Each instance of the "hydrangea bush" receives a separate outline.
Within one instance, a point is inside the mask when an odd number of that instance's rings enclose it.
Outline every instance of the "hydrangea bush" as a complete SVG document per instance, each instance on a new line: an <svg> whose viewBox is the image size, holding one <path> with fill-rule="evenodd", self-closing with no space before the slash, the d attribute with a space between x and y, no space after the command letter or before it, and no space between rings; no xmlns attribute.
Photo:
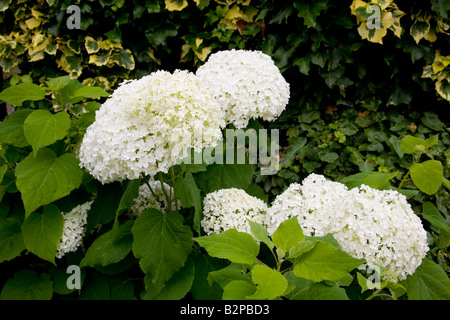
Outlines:
<svg viewBox="0 0 450 320"><path fill-rule="evenodd" d="M346 184L312 173L299 183L292 183L272 200L255 181L259 165L179 161L222 143L222 132L226 125L243 128L265 124L280 117L289 100L290 87L268 55L255 51L233 50L216 52L196 73L182 70L154 72L135 80L124 81L110 96L100 88L85 86L71 77L54 78L42 85L23 83L8 88L0 94L0 98L16 106L26 103L29 107L19 108L0 124L1 187L0 228L0 257L2 262L30 257L45 264L44 271L18 271L5 281L0 294L1 299L33 298L128 299L291 299L385 299L450 298L450 280L443 269L427 257L429 245L423 222L411 208L402 188L410 174L418 192L431 193L437 188L433 177L440 176L438 188L449 182L444 178L442 164L427 151L438 142L437 138L401 140L401 152L414 155L414 164L402 178L399 189L389 183L395 175L382 172L363 172L346 178ZM88 275L69 286L67 272L76 266ZM431 203L422 213L446 226ZM422 154L431 155L431 160L420 162ZM94 100L107 98L102 104Z"/></svg>

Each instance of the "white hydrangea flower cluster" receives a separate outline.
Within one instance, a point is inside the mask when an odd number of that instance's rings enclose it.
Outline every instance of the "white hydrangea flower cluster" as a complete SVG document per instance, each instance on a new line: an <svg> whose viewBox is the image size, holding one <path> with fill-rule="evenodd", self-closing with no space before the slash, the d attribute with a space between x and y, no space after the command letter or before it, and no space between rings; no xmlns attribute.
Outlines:
<svg viewBox="0 0 450 320"><path fill-rule="evenodd" d="M211 55L206 63L198 68L196 74L211 92L226 113L226 122L234 124L237 129L246 127L251 118L261 118L268 121L274 121L282 112L288 103L290 95L290 87L281 74L271 57L259 51L243 50L233 50L220 51Z"/></svg>
<svg viewBox="0 0 450 320"><path fill-rule="evenodd" d="M379 191L364 185L359 188L348 189L341 183L328 181L325 177L315 174L311 174L300 184L296 183L292 184L281 194L277 196L267 213L269 234L273 233L281 222L296 215L305 235L323 236L331 232L343 250L356 258L365 259L368 264L360 266L361 270L367 267L374 268L379 265L397 276L400 281L414 273L429 249L427 245L427 236L420 219L414 212L404 196L396 191L390 190Z"/></svg>
<svg viewBox="0 0 450 320"><path fill-rule="evenodd" d="M76 251L82 243L85 232L87 221L87 213L90 209L93 201L89 201L85 203L74 207L71 211L67 213L63 213L64 221L63 234L61 239L57 247L56 258L61 258L67 253Z"/></svg>
<svg viewBox="0 0 450 320"><path fill-rule="evenodd" d="M143 211L150 208L154 208L163 212L168 211L168 206L167 199L165 195L160 181L149 180L150 187L145 183L140 186L139 191L139 195L134 201L128 212L128 216L132 218L136 218L140 216ZM173 188L164 182L164 188L168 194L174 192ZM169 211L176 208L172 205L173 206ZM182 207L179 205L178 210Z"/></svg>
<svg viewBox="0 0 450 320"><path fill-rule="evenodd" d="M139 178L145 175L153 176L158 172L165 172L179 160L187 156L188 149L193 147L196 152L207 146L214 147L222 137L222 129L225 125L224 114L211 95L201 84L198 78L192 72L177 70L175 72L157 71L140 79L123 82L106 101L96 113L95 122L87 129L77 155L81 166L86 168L94 177L103 183Z"/></svg>
<svg viewBox="0 0 450 320"><path fill-rule="evenodd" d="M265 225L266 219L266 214L268 207L264 201L248 194L243 189L229 188L215 191L206 195L203 201L203 218L201 222L201 226L207 235L214 233L220 233L234 228L238 231L251 234L250 227L248 221L249 220Z"/></svg>

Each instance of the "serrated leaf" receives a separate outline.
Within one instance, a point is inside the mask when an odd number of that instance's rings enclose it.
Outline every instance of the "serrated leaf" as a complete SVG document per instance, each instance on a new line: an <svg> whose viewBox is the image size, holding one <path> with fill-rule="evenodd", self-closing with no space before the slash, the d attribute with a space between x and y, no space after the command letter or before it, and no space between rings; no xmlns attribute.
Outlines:
<svg viewBox="0 0 450 320"><path fill-rule="evenodd" d="M64 223L64 219L57 207L53 205L49 205L44 208L42 213L32 213L24 222L22 226L23 239L26 249L43 259L55 264L55 258L58 244L60 241L63 233Z"/></svg>
<svg viewBox="0 0 450 320"><path fill-rule="evenodd" d="M111 230L103 234L96 239L88 249L83 259L81 260L80 267L91 266L89 267L104 266L119 262L124 259L128 254L131 251L133 239L131 231L134 221L129 220L121 225L115 230Z"/></svg>
<svg viewBox="0 0 450 320"><path fill-rule="evenodd" d="M257 265L252 269L251 274L253 283L258 287L255 293L246 297L249 299L274 299L280 296L284 293L286 289L288 284L286 278L279 272L268 267L264 265Z"/></svg>
<svg viewBox="0 0 450 320"><path fill-rule="evenodd" d="M38 275L33 270L21 270L16 272L13 277L7 280L0 294L0 300L50 300L53 295L53 284L49 275L45 273Z"/></svg>
<svg viewBox="0 0 450 320"><path fill-rule="evenodd" d="M413 275L408 276L406 280L399 283L406 288L409 300L450 300L450 280L444 270L440 266L424 257L421 265L416 270Z"/></svg>
<svg viewBox="0 0 450 320"><path fill-rule="evenodd" d="M22 83L20 84L11 86L4 90L0 94L0 99L1 99L15 106L19 106L25 101L31 100L32 101L36 101L44 99L46 93L46 89L35 84L31 83Z"/></svg>
<svg viewBox="0 0 450 320"><path fill-rule="evenodd" d="M410 173L412 180L417 187L422 191L429 195L434 194L438 190L442 183L443 177L443 167L441 162L436 160L428 160L421 163L416 163L412 165L410 169Z"/></svg>
<svg viewBox="0 0 450 320"><path fill-rule="evenodd" d="M150 209L143 212L136 220L132 229L132 233L134 238L132 249L135 256L140 259L139 262L142 270L151 277L153 285L158 289L178 271L183 267L192 248L192 232L189 227L183 224L184 219L178 212L170 212L165 214L155 209Z"/></svg>
<svg viewBox="0 0 450 320"><path fill-rule="evenodd" d="M415 152L415 147L418 145L424 146L426 149L427 145L424 139L415 137L408 135L403 138L402 139L400 144L402 152L408 154L414 154Z"/></svg>
<svg viewBox="0 0 450 320"><path fill-rule="evenodd" d="M281 249L285 252L289 252L290 249L305 239L303 232L298 222L297 217L293 217L281 223L277 229L272 236L272 240L274 244L277 248Z"/></svg>
<svg viewBox="0 0 450 320"><path fill-rule="evenodd" d="M224 288L222 299L225 300L245 300L246 298L247 297L251 295L256 291L256 287L252 284L246 281L242 280L234 280L230 282L229 282Z"/></svg>
<svg viewBox="0 0 450 320"><path fill-rule="evenodd" d="M24 147L29 145L24 133L23 126L25 119L34 111L31 109L26 109L22 110L19 110L9 115L8 115L6 119L0 122L0 143L9 144L18 147Z"/></svg>
<svg viewBox="0 0 450 320"><path fill-rule="evenodd" d="M39 150L35 157L31 154L19 163L16 167L15 173L17 178L16 185L21 193L25 208L25 215L27 218L29 214L41 206L48 204L65 196L80 185L83 173L79 166L79 160L72 154L67 153L57 157L52 150L44 148Z"/></svg>
<svg viewBox="0 0 450 320"><path fill-rule="evenodd" d="M41 148L49 145L65 137L71 124L70 116L65 112L60 112L53 114L45 110L35 110L25 119L23 126L24 133L27 140L33 148L34 155Z"/></svg>
<svg viewBox="0 0 450 320"><path fill-rule="evenodd" d="M196 241L203 247L205 248L209 255L219 258L226 259L236 263L240 263L251 264L257 261L256 258L259 252L259 246L254 240L252 236L247 233L239 232L233 228L219 234L212 234L208 236L198 237L194 239Z"/></svg>
<svg viewBox="0 0 450 320"><path fill-rule="evenodd" d="M9 261L17 256L25 249L21 228L21 224L19 220L12 218L0 218L0 263L5 261Z"/></svg>
<svg viewBox="0 0 450 320"><path fill-rule="evenodd" d="M262 225L256 222L252 221L249 220L248 222L250 226L250 229L252 233L255 238L256 239L264 243L272 250L274 247L274 243L272 242L268 236L267 229Z"/></svg>
<svg viewBox="0 0 450 320"><path fill-rule="evenodd" d="M296 276L318 282L325 280L337 281L345 276L351 271L362 264L364 260L354 258L343 251L326 242L319 241L313 249L301 255L294 267L293 271Z"/></svg>

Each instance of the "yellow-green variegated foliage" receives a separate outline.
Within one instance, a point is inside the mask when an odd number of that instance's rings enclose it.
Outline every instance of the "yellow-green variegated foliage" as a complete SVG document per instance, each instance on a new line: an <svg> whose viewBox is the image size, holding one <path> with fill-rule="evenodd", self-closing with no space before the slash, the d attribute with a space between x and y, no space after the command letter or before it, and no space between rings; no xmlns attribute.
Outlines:
<svg viewBox="0 0 450 320"><path fill-rule="evenodd" d="M432 64L426 66L423 71L422 78L430 78L435 81L435 88L438 94L445 100L450 101L450 56L442 56L439 51L436 51L435 59Z"/></svg>

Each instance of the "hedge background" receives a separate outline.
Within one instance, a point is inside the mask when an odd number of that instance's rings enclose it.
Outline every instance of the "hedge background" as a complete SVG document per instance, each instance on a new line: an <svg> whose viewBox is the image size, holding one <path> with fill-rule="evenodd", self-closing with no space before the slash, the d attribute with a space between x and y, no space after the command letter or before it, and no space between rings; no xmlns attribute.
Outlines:
<svg viewBox="0 0 450 320"><path fill-rule="evenodd" d="M449 1L443 0L419 1L374 1L387 5L381 13L393 12L394 24L371 33L357 18L365 13L350 8L361 1L298 0L294 1L254 0L168 0L164 1L118 0L46 0L21 1L1 0L0 5L0 64L3 74L2 89L21 82L44 83L45 79L68 74L85 84L99 86L111 93L123 79L139 78L156 70L188 69L194 71L215 51L227 49L261 50L272 57L291 86L291 99L286 109L277 122L251 124L281 129L281 165L279 173L273 176L256 176L254 183L262 187L270 200L292 182L301 180L311 172L321 173L334 180L363 171L400 172L404 174L411 164L411 156L402 154L400 139L408 134L426 138L439 134L439 142L431 148L435 158L444 164L444 177L449 177L450 151L449 127L450 73ZM434 244L430 251L434 259L449 274L448 248L450 235L424 221ZM429 201L434 203L448 223L450 215L450 201L448 190L442 187L435 195L418 194L409 199L416 212L421 212L422 202ZM65 11L71 5L78 5L81 10L81 29L69 29L66 23L71 14ZM0 106L2 120L6 115L6 103ZM401 179L394 179L395 186ZM415 189L412 183L407 188Z"/></svg>

